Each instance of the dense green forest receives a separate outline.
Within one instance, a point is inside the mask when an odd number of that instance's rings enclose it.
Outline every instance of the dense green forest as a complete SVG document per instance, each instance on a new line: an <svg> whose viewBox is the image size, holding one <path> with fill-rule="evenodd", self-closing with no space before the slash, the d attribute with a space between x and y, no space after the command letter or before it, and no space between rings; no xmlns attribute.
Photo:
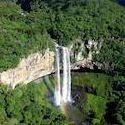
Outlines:
<svg viewBox="0 0 125 125"><path fill-rule="evenodd" d="M36 83L36 82L29 83L28 85L22 86L18 86L13 90L10 88L6 86L1 85L0 88L0 125L30 125L28 124L35 125L74 125L74 123L72 122L67 121L66 117L63 115L58 107L54 107L52 104L52 101L50 101L49 97L51 98L53 94L54 90L53 84L51 84L55 82L55 79L53 75L50 76L46 78L41 82ZM78 86L85 89L85 94L83 90L82 92L84 93L84 97L83 97L75 102L75 106L80 109L81 114L82 112L83 118L82 122L87 125L124 125L125 123L125 78L124 76L114 75L109 75L102 73L89 73L85 72L87 73L72 73L72 93L74 92L73 89L74 87ZM77 116L77 111L73 114L76 118ZM80 90L77 90L78 93ZM78 94L73 93L76 95ZM81 93L79 96L80 97ZM82 124L77 124L80 125Z"/></svg>
<svg viewBox="0 0 125 125"><path fill-rule="evenodd" d="M10 68L14 67L19 63L19 59L31 53L38 51L42 51L48 47L53 48L53 39L57 41L60 45L67 45L72 43L77 38L81 39L85 42L90 39L97 41L103 40L111 42L115 45L114 41L118 41L118 43L124 42L125 34L125 9L121 6L115 3L108 0L49 0L42 0L44 1L38 0L10 0L9 2L6 0L4 1L0 1L0 25L1 29L0 38L0 54L1 52L0 61L0 71L6 70ZM96 59L97 61L104 62L104 57L98 57L103 60ZM113 52L111 56L116 57ZM114 58L110 61L114 62ZM108 52L104 55L109 55ZM103 53L100 54L103 56ZM119 54L125 54L124 53ZM106 45L109 46L111 45Z"/></svg>
<svg viewBox="0 0 125 125"><path fill-rule="evenodd" d="M85 86L85 88L87 87L86 91L86 95L83 100L78 103L77 105L79 105L80 109L84 114L85 112L85 121L84 119L85 124L90 125L124 125L125 123L125 78L124 76L114 75L109 75L102 73L75 73L77 74L73 75L72 80L73 85Z"/></svg>
<svg viewBox="0 0 125 125"><path fill-rule="evenodd" d="M103 65L102 69L106 74L91 73L89 74L83 74L79 77L73 77L72 82L73 86L77 85L91 88L92 92L88 91L87 90L86 95L84 100L78 104L81 110L85 113L86 117L84 122L88 125L125 125L125 63L125 14L124 1L120 0L8 0L1 0L0 4L0 72L17 66L21 58L26 57L30 54L39 51L43 53L48 46L50 50L54 50L54 41L63 46L67 46L73 43L76 39L80 39L84 44L89 40L93 40L97 42L103 41L102 46L99 53L93 56L93 61L97 61ZM45 95L47 91L45 84L33 84L33 83L26 86L18 86L13 90L8 87L0 85L0 125L38 125L67 125L69 124L64 116L60 112L60 111L52 106L48 101Z"/></svg>
<svg viewBox="0 0 125 125"><path fill-rule="evenodd" d="M48 91L45 84L42 82L40 83L32 83L22 87L18 87L13 90L10 88L5 87L7 86L0 86L0 125L41 125L68 125L68 122L67 122L65 117L60 113L58 109L52 107L47 101L47 99L45 93Z"/></svg>
<svg viewBox="0 0 125 125"><path fill-rule="evenodd" d="M22 11L19 6L18 7L15 3L9 2L0 2L0 29L1 27L0 34L0 72L16 66L19 62L20 58L24 57L34 52L36 52L40 51L44 52L44 49L48 47L51 49L54 47L53 41L50 37L50 35L46 32L45 28L47 24L45 23L49 22L49 15L47 15L47 13L43 11L37 12L32 12L31 14L23 15Z"/></svg>

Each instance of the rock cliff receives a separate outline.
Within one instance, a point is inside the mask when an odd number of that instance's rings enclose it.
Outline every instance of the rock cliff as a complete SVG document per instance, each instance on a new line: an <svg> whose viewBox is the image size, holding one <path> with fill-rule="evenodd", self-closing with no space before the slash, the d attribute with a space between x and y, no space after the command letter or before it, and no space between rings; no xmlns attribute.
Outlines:
<svg viewBox="0 0 125 125"><path fill-rule="evenodd" d="M46 49L45 53L43 54L39 52L40 53L35 53L30 55L26 58L23 58L20 62L18 66L16 68L5 71L1 73L0 74L0 83L2 83L12 87L13 88L15 88L15 86L21 83L26 84L39 78L50 74L55 71L54 66L55 57L55 53L53 51L49 51L49 49ZM78 46L74 44L69 47L70 49L70 54L74 61L72 61L71 68L73 70L77 70L81 68L85 68L94 69L95 65L96 67L97 65L98 69L101 69L101 64L100 64L97 62L93 62L93 54L99 53L99 49L101 48L101 44L98 44L97 42L90 40L86 43L79 40L77 41L76 39L76 43L77 43L79 47L75 47ZM77 49L74 49L75 48Z"/></svg>
<svg viewBox="0 0 125 125"><path fill-rule="evenodd" d="M2 83L12 87L13 88L15 88L16 85L22 83L26 84L41 77L49 74L53 72L54 70L54 52L50 51L48 50L50 49L47 49L44 54L44 55L41 53L35 53L30 55L26 58L23 58L20 62L18 66L16 68L5 71L1 73L0 74L0 83Z"/></svg>
<svg viewBox="0 0 125 125"><path fill-rule="evenodd" d="M77 39L76 42L76 44L75 44L71 46L70 45L70 49L71 57L75 58L72 60L74 60L71 66L72 71L73 70L77 70L82 68L86 68L94 70L95 68L100 69L102 68L102 64L101 64L98 62L94 62L93 60L93 56L94 54L98 54L101 48L103 41L99 42L95 42L94 40L89 40L86 42L84 42L79 39Z"/></svg>

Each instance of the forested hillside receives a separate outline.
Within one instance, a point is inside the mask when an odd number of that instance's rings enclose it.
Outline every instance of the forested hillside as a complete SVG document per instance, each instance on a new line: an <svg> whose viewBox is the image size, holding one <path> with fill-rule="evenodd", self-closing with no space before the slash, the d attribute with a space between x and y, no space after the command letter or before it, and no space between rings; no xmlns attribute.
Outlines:
<svg viewBox="0 0 125 125"><path fill-rule="evenodd" d="M16 66L19 62L20 58L27 56L33 52L44 51L45 48L50 47L48 48L53 48L53 44L52 40L46 30L46 27L49 22L49 15L47 15L47 13L43 11L37 12L33 12L29 14L24 14L19 6L12 2L0 2L0 29L1 27L0 34L0 72Z"/></svg>
<svg viewBox="0 0 125 125"><path fill-rule="evenodd" d="M73 0L42 0L44 1L38 0L11 0L10 2L6 1L0 1L0 19L1 17L0 24L1 30L0 37L1 41L0 48L1 57L0 55L0 71L6 70L9 68L15 67L18 63L20 58L25 56L36 51L40 51L49 46L51 49L53 45L52 43L52 39L55 39L59 44L63 45L67 45L77 38L81 39L85 42L87 40L92 39L96 41L104 40L107 41L116 41L120 42L120 41L124 42L125 34L125 9L119 5L115 3L108 0L77 0L79 1ZM104 61L103 59L97 61Z"/></svg>
<svg viewBox="0 0 125 125"><path fill-rule="evenodd" d="M70 45L78 39L85 45L89 40L93 40L98 43L101 42L101 48L98 53L92 55L93 58L92 63L97 62L102 65L101 74L94 71L91 73L83 74L79 77L74 75L72 79L73 87L79 86L84 89L86 94L82 101L80 105L81 110L85 117L85 124L90 125L125 125L125 52L125 15L124 0L101 0L8 0L1 0L0 3L0 72L13 68L17 66L21 58L26 57L30 54L36 52L44 52L47 47L54 51L54 41L61 45L66 46ZM54 85L53 83L50 88L49 85L44 83L36 84L33 83L22 87L19 86L13 90L4 86L0 85L0 125L28 125L30 124L35 125L43 123L43 125L67 125L69 124L64 116L48 102L48 96L54 96L53 90L50 92ZM79 51L79 47L74 45L75 48ZM53 75L51 80L55 82ZM88 54L87 50L84 51Z"/></svg>

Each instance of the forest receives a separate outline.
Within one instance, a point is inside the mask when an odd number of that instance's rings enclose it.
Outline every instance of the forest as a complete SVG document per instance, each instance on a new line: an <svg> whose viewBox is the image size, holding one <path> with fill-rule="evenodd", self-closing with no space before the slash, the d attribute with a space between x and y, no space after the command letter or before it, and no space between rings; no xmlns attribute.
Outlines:
<svg viewBox="0 0 125 125"><path fill-rule="evenodd" d="M70 45L77 39L81 39L84 44L89 40L94 40L95 42L99 42L103 41L103 43L99 53L93 56L93 61L101 63L103 66L101 75L97 73L84 74L77 78L77 76L72 79L73 86L79 85L91 88L92 92L86 90L86 96L84 102L79 102L78 107L84 112L86 125L125 125L125 55L125 4L123 0L8 0L0 0L0 5L0 72L2 72L17 66L21 58L26 57L30 54L39 51L44 53L45 49L50 47L50 50L54 50L54 44L55 40L59 45L67 46ZM69 123L64 115L56 108L51 105L46 98L45 94L47 90L46 89L45 84L37 83L32 83L25 86L17 86L13 91L11 88L1 85L0 86L0 125L69 125L73 125L73 123Z"/></svg>
<svg viewBox="0 0 125 125"><path fill-rule="evenodd" d="M1 17L0 25L1 29L0 38L1 43L0 46L0 54L1 52L0 61L0 71L4 71L10 68L15 67L19 62L20 58L24 57L36 51L42 51L48 47L53 49L53 40L55 40L61 45L68 45L72 43L76 38L80 38L85 42L90 39L97 41L103 40L110 41L106 43L112 43L112 41L114 46L113 50L117 46L121 47L123 45L124 47L125 35L125 12L123 7L115 3L108 0L77 0L79 1L71 0L53 0L49 1L45 0L41 1L42 0L21 0L15 1L17 0L11 0L10 2L6 1L0 1L0 19ZM104 57L104 55L109 56L108 52L107 54L102 50L105 54L101 53L100 57L94 59L98 60L96 61L104 62ZM122 54L124 60L124 52L120 50L119 54ZM107 48L111 46L105 43L103 44ZM112 58L111 63L114 63L114 58ZM120 43L120 45L114 45L116 43ZM115 58L115 55L110 55L111 56ZM120 67L124 68L121 63ZM116 69L120 69L116 65ZM114 54L116 53L111 53Z"/></svg>
<svg viewBox="0 0 125 125"><path fill-rule="evenodd" d="M46 88L45 84L41 83L36 83L38 84L32 83L26 86L20 87L18 87L14 90L11 89L4 86L1 86L0 89L0 125L30 125L28 124L35 125L68 125L68 123L66 120L65 116L62 115L57 109L52 107L48 102L47 104L47 100L45 97Z"/></svg>

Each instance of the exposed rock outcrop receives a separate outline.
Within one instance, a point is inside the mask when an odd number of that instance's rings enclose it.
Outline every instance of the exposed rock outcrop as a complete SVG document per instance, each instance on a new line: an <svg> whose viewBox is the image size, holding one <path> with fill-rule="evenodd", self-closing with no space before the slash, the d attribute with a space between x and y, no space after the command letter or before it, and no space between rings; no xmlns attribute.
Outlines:
<svg viewBox="0 0 125 125"><path fill-rule="evenodd" d="M22 83L26 84L37 79L50 74L56 70L57 69L54 69L55 54L53 51L49 51L49 49L47 49L44 54L44 55L41 53L35 53L30 55L26 58L23 58L20 62L18 66L16 68L5 71L1 73L0 74L0 83L2 83L13 87L11 88L15 88L15 86L21 83L22 85ZM101 64L97 62L93 62L93 54L98 54L101 47L101 43L102 42L98 43L92 40L90 40L86 43L82 41L79 39L77 39L76 42L77 45L72 45L70 46L70 50L71 58L74 60L71 65L71 69L73 70L77 70L81 68L85 68L94 69L95 65L98 69L101 69L102 65Z"/></svg>
<svg viewBox="0 0 125 125"><path fill-rule="evenodd" d="M99 70L100 69L102 68L102 64L101 64L98 62L94 62L93 60L93 56L94 54L98 54L101 48L102 44L102 42L99 43L94 41L95 40L90 40L85 43L86 42L83 42L79 39L76 40L77 45L75 45L75 47L72 44L71 48L70 46L71 56L74 57L74 62L71 66L71 69L76 70L80 69L81 68L86 68L94 70L96 66ZM76 46L77 49L76 50L74 49Z"/></svg>
<svg viewBox="0 0 125 125"><path fill-rule="evenodd" d="M7 84L5 85L12 86L13 89L17 84L22 83L26 84L43 76L45 76L53 72L54 70L54 52L50 51L49 50L48 48L47 50L46 50L44 55L41 53L35 53L30 55L26 58L23 58L20 62L18 66L16 68L5 71L1 73L0 74L0 83Z"/></svg>

